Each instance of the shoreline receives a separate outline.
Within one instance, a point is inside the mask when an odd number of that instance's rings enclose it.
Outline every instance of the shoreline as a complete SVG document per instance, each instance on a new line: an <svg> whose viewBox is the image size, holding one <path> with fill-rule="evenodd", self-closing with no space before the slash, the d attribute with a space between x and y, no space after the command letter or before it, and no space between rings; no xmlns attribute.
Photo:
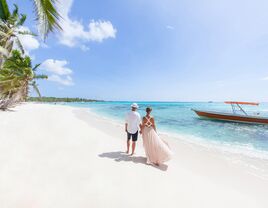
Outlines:
<svg viewBox="0 0 268 208"><path fill-rule="evenodd" d="M251 169L251 171L260 171L264 172L263 174L258 176L268 181L268 159L249 155L243 152L236 152L231 150L230 147L224 148L226 147L220 147L220 143L214 143L210 141L205 141L201 138L198 138L198 141L192 139L190 135L185 135L176 133L172 133L164 131L159 131L160 138L163 138L174 145L178 144L184 144L193 148L199 149L203 151L207 151L217 155L235 164L239 163L244 166ZM73 107L78 109L85 110L91 118L94 117L101 122L104 121L111 125L115 126L119 132L123 132L124 125L120 121L119 119L117 120L111 117L111 118L107 116L99 114L91 108L85 107L87 108ZM88 119L85 119L85 115L81 116L83 117L78 116L80 119L88 121ZM94 127L104 131L106 130L103 128L99 128L98 124ZM139 140L141 140L140 136L139 134ZM92 122L91 125L95 125ZM184 136L189 138L183 138Z"/></svg>
<svg viewBox="0 0 268 208"><path fill-rule="evenodd" d="M209 149L215 149L223 154L232 154L238 157L244 157L250 159L263 160L268 163L268 151L260 150L257 149L253 147L249 148L246 148L246 146L242 146L241 144L235 145L228 143L221 143L216 141L206 140L205 138L189 135L191 134L183 134L166 130L160 130L159 133L162 136L177 140L182 140L188 143L203 147ZM122 129L123 127L123 123L124 121L114 117L98 113L98 112L94 111L94 108L91 108L88 106L84 107L74 107L76 108L87 109L89 113L93 115L109 121L117 125L122 125Z"/></svg>
<svg viewBox="0 0 268 208"><path fill-rule="evenodd" d="M128 207L132 208L153 206L157 208L164 207L180 207L191 208L202 207L207 208L222 207L267 208L268 202L266 194L268 190L267 163L261 160L250 160L230 154L226 155L214 150L169 137L164 139L168 141L174 153L173 159L165 165L158 168L146 165L141 136L138 140L136 156L131 157L123 153L125 149L125 135L121 124L113 122L109 119L105 119L83 108L57 105L35 104L26 103L21 105L9 112L0 112L1 119L0 124L1 135L0 140L0 206L5 207L34 207L47 208L62 207L66 208L77 207L95 207L99 208L114 207Z"/></svg>

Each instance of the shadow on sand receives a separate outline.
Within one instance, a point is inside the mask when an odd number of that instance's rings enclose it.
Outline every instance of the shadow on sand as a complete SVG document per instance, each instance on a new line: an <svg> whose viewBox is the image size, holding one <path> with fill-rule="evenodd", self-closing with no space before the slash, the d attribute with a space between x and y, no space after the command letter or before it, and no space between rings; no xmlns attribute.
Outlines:
<svg viewBox="0 0 268 208"><path fill-rule="evenodd" d="M103 153L97 156L104 158L108 158L112 159L117 162L125 161L126 162L132 162L138 164L149 165L146 162L146 158L141 156L132 156L128 155L124 152L120 151L115 151L117 152L109 152ZM164 164L163 164L159 166L150 166L156 168L160 170L165 171L167 170L168 166Z"/></svg>
<svg viewBox="0 0 268 208"><path fill-rule="evenodd" d="M16 110L10 109L0 109L0 112L16 112Z"/></svg>

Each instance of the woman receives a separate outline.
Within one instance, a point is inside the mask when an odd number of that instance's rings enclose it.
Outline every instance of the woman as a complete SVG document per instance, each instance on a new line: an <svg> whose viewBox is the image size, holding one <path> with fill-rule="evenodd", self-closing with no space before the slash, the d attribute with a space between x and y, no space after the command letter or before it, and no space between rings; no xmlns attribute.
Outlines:
<svg viewBox="0 0 268 208"><path fill-rule="evenodd" d="M156 128L154 118L150 115L152 110L152 108L148 107L146 109L146 115L147 116L143 117L141 130L145 152L147 159L147 164L154 164L158 166L163 163L169 160L170 160L172 153L167 143L162 140L157 134L156 132Z"/></svg>

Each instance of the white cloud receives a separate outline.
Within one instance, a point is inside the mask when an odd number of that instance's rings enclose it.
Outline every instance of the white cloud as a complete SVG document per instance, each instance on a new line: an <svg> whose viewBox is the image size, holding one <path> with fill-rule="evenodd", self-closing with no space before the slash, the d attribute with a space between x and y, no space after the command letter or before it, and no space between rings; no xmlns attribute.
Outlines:
<svg viewBox="0 0 268 208"><path fill-rule="evenodd" d="M69 63L65 60L58 60L48 59L42 63L42 69L43 67L46 71L51 72L58 75L68 75L72 73L72 70L69 68L65 66Z"/></svg>
<svg viewBox="0 0 268 208"><path fill-rule="evenodd" d="M28 35L24 35L19 38L25 50L28 51L34 50L39 48L40 45L37 39L36 39L32 36Z"/></svg>
<svg viewBox="0 0 268 208"><path fill-rule="evenodd" d="M58 36L59 42L64 45L71 47L80 47L83 51L84 49L88 50L88 47L85 46L85 43L92 41L101 42L106 39L111 38L115 38L117 32L110 21L99 20L95 21L96 20L91 20L88 25L88 28L85 29L84 25L79 21L71 19L69 15L73 1L74 0L61 0L57 5L59 12L63 18L61 22L60 21L63 30Z"/></svg>
<svg viewBox="0 0 268 208"><path fill-rule="evenodd" d="M49 79L47 80L51 81L56 82L63 85L68 86L74 85L73 81L71 76L62 77L58 75L54 74L53 74L47 78Z"/></svg>
<svg viewBox="0 0 268 208"><path fill-rule="evenodd" d="M172 27L174 26L168 25L165 27L170 30L174 30L176 28Z"/></svg>
<svg viewBox="0 0 268 208"><path fill-rule="evenodd" d="M65 60L58 60L48 59L42 63L41 68L47 72L49 72L52 74L48 75L48 80L51 81L56 82L63 85L68 86L74 85L73 78L72 80L71 74L74 72L69 68L65 66L69 63Z"/></svg>
<svg viewBox="0 0 268 208"><path fill-rule="evenodd" d="M89 30L87 33L87 38L88 40L101 42L105 39L110 38L115 38L116 34L116 29L115 29L110 21L97 21L91 20L91 21L89 24Z"/></svg>
<svg viewBox="0 0 268 208"><path fill-rule="evenodd" d="M91 49L85 45L81 45L80 47L82 51L87 51Z"/></svg>
<svg viewBox="0 0 268 208"><path fill-rule="evenodd" d="M261 78L261 80L268 81L268 76L266 77Z"/></svg>
<svg viewBox="0 0 268 208"><path fill-rule="evenodd" d="M26 54L29 55L30 51L38 49L40 47L40 43L39 42L35 37L31 35L27 35L17 34L18 37L21 43L22 44ZM29 28L24 26L21 26L19 30L20 31L25 31L30 32ZM16 48L19 46L15 46Z"/></svg>

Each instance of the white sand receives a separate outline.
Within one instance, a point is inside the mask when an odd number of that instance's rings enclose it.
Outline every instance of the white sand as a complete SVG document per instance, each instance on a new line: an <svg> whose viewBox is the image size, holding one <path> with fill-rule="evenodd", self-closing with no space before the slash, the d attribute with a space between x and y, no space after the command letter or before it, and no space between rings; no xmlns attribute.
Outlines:
<svg viewBox="0 0 268 208"><path fill-rule="evenodd" d="M238 155L228 155L177 139L167 138L175 153L173 160L166 165L159 168L146 165L143 151L141 138L139 138L136 157L129 157L122 153L125 149L125 136L122 126L88 112L84 109L62 106L39 104L24 104L9 112L0 112L0 208L112 208L141 208L145 207L186 208L190 207L201 208L236 208L240 207L247 208L268 208L268 202L268 162L255 159L247 159Z"/></svg>

